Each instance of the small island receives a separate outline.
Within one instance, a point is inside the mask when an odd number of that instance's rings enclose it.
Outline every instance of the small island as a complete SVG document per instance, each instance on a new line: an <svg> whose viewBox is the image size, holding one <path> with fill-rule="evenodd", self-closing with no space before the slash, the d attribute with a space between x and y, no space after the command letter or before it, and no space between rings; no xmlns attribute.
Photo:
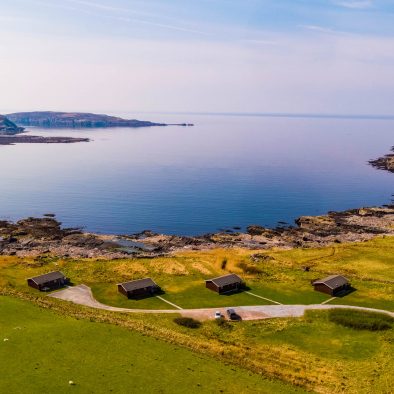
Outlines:
<svg viewBox="0 0 394 394"><path fill-rule="evenodd" d="M40 111L36 112L23 112L13 113L6 115L9 120L21 126L32 126L44 128L99 128L122 127L128 127L133 128L159 126L167 126L170 124L162 123L156 123L148 121L144 121L133 119L125 119L118 117L101 114L85 113ZM171 125L184 126L192 126L192 124L186 123L182 123L180 124L173 124Z"/></svg>

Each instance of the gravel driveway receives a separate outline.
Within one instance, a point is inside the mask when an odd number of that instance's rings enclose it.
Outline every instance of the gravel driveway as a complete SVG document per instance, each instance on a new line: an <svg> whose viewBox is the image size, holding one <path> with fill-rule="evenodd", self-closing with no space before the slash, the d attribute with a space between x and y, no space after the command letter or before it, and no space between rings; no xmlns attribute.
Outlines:
<svg viewBox="0 0 394 394"><path fill-rule="evenodd" d="M220 311L225 316L226 309L230 308L235 309L236 313L240 316L242 320L254 320L270 318L287 317L300 317L304 315L305 310L325 310L337 308L349 308L359 310L384 313L394 317L394 313L389 311L355 306L321 304L303 305L273 305L247 306L219 308L185 309L180 310L170 309L165 310L135 309L122 308L110 306L100 303L94 298L90 288L82 284L64 289L49 295L51 297L68 301L78 304L100 309L118 312L145 313L177 313L186 316L192 317L203 320L209 319L213 319L215 311Z"/></svg>

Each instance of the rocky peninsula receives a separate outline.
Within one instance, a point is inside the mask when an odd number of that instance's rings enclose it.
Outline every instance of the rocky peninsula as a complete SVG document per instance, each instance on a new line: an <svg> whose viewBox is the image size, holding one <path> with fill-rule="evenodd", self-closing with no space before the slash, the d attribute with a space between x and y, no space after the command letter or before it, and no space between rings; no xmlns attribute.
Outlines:
<svg viewBox="0 0 394 394"><path fill-rule="evenodd" d="M21 126L32 126L44 128L98 128L121 127L128 127L133 128L159 126L167 126L170 124L162 123L156 123L148 121L144 121L133 119L125 119L118 117L101 114L64 112L40 111L36 112L23 112L13 113L6 115L11 121ZM192 124L183 123L175 125L182 126L192 126Z"/></svg>
<svg viewBox="0 0 394 394"><path fill-rule="evenodd" d="M40 144L66 143L89 142L89 138L60 137L48 137L28 135L17 136L13 135L0 135L0 145L14 145L20 143L42 143Z"/></svg>

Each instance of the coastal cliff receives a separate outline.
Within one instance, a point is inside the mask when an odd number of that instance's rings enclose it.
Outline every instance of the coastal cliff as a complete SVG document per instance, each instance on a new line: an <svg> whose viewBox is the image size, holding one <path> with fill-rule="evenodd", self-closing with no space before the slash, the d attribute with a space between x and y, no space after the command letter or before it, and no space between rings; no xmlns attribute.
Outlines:
<svg viewBox="0 0 394 394"><path fill-rule="evenodd" d="M11 121L6 117L2 115L0 115L0 135L12 135L20 133L24 131L24 127L19 127L14 123Z"/></svg>
<svg viewBox="0 0 394 394"><path fill-rule="evenodd" d="M158 126L168 126L164 123L156 123L148 121L144 121L133 119L125 119L118 117L110 116L102 114L84 113L52 112L46 111L44 112L23 112L8 114L7 117L12 121L21 126L35 126L45 128L97 128L120 127L130 127L132 128ZM186 126L188 124L179 124L182 126Z"/></svg>

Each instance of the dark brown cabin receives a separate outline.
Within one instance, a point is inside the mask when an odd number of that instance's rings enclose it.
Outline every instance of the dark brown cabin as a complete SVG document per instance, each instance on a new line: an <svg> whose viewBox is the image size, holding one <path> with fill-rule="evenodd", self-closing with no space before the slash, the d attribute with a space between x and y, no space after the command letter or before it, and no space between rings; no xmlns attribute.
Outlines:
<svg viewBox="0 0 394 394"><path fill-rule="evenodd" d="M69 279L65 277L63 273L59 271L55 271L28 279L27 278L27 282L29 286L41 291L48 291L56 289L63 287L69 283Z"/></svg>
<svg viewBox="0 0 394 394"><path fill-rule="evenodd" d="M316 280L312 282L315 291L319 291L328 294L332 296L336 296L338 294L343 291L349 290L351 286L348 280L344 277L340 275L332 275L325 278Z"/></svg>
<svg viewBox="0 0 394 394"><path fill-rule="evenodd" d="M242 279L238 276L234 274L227 274L229 275L222 276L217 278L206 280L206 288L212 290L221 294L230 292L235 291L239 291L245 285Z"/></svg>
<svg viewBox="0 0 394 394"><path fill-rule="evenodd" d="M160 287L150 278L146 278L123 283L118 284L118 291L124 295L129 298L135 298L153 295L154 294L160 291Z"/></svg>

